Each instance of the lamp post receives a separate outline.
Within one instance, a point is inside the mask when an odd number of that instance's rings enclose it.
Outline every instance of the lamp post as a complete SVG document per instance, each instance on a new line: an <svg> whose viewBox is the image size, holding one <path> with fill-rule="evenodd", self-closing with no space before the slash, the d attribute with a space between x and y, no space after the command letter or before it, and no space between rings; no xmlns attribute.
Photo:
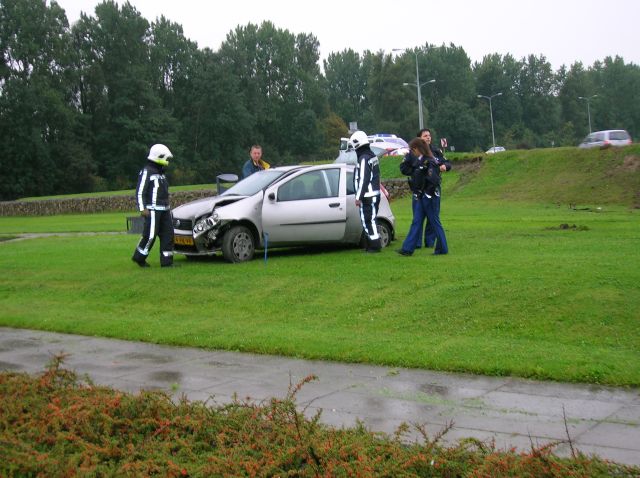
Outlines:
<svg viewBox="0 0 640 478"><path fill-rule="evenodd" d="M423 107L422 100L421 87L427 84L436 82L436 80L432 79L426 82L420 83L419 71L418 62L418 55L417 51L414 51L416 67L416 83L403 83L403 87L404 86L416 85L417 94L418 108L419 128L420 130L424 128L423 113ZM391 51L406 51L406 49L400 49L396 48Z"/></svg>
<svg viewBox="0 0 640 478"><path fill-rule="evenodd" d="M587 105L588 116L589 130L589 134L591 134L592 130L591 122L590 109L590 100L598 96L597 94L596 94L589 97L587 97L579 96L578 99L581 99L586 101Z"/></svg>
<svg viewBox="0 0 640 478"><path fill-rule="evenodd" d="M502 92L500 92L490 96L481 95L477 95L478 98L483 98L488 100L489 102L490 110L491 126L492 132L493 150L495 153L495 146L496 148L495 140L494 125L493 121L492 108L492 98L503 95L502 94Z"/></svg>

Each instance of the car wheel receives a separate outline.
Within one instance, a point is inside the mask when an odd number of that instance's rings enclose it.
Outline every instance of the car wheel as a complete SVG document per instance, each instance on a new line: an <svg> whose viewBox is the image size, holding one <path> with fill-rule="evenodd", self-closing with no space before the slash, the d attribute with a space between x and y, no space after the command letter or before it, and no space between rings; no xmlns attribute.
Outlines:
<svg viewBox="0 0 640 478"><path fill-rule="evenodd" d="M381 240L381 245L383 248L388 246L391 241L391 232L390 228L387 223L378 220L377 225L378 232Z"/></svg>
<svg viewBox="0 0 640 478"><path fill-rule="evenodd" d="M222 250L225 260L235 263L248 261L252 259L255 251L255 243L254 238L250 230L244 226L234 226L224 235L223 239Z"/></svg>
<svg viewBox="0 0 640 478"><path fill-rule="evenodd" d="M390 244L391 240L391 230L387 223L382 221L376 221L378 232L381 242L381 247L386 247ZM359 248L367 248L367 239L363 229L359 244Z"/></svg>

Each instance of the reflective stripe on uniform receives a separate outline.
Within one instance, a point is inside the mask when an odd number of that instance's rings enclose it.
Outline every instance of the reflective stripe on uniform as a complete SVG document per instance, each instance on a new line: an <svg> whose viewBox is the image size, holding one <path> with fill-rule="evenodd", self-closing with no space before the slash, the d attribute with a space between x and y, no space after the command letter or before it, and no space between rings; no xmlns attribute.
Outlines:
<svg viewBox="0 0 640 478"><path fill-rule="evenodd" d="M146 182L147 172L146 168L142 170L142 176L140 179L138 187L137 196L138 207L139 211L143 211L145 206L144 203L143 198L143 194L144 186Z"/></svg>
<svg viewBox="0 0 640 478"><path fill-rule="evenodd" d="M362 225L364 230L366 234L371 240L375 240L380 237L377 229L376 218L376 203L379 201L377 196L373 198L371 206L371 218L365 218L364 213L364 208L360 206L360 216ZM371 228L367 227L367 223L371 223Z"/></svg>
<svg viewBox="0 0 640 478"><path fill-rule="evenodd" d="M155 238L156 224L156 215L155 211L151 210L150 213L150 222L149 235L146 241L144 248L138 247L137 249L143 256L148 256L152 244Z"/></svg>
<svg viewBox="0 0 640 478"><path fill-rule="evenodd" d="M154 184L153 189L151 197L151 206L156 209L157 201L157 195L159 190L160 184L160 175L152 175L151 177L150 175L150 179Z"/></svg>

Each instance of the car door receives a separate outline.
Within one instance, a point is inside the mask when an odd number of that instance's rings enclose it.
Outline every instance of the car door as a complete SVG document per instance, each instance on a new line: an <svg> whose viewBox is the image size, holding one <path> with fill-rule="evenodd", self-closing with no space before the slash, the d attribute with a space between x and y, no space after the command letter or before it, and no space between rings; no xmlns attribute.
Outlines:
<svg viewBox="0 0 640 478"><path fill-rule="evenodd" d="M354 177L355 167L345 169L346 177L347 212L347 220L345 236L346 242L358 243L362 235L363 231L362 223L360 217L360 208L355 205L355 192Z"/></svg>
<svg viewBox="0 0 640 478"><path fill-rule="evenodd" d="M298 173L267 189L263 203L262 216L263 232L268 234L268 240L271 245L284 244L328 242L338 242L343 240L346 221L346 200L344 193L340 194L340 167L315 169Z"/></svg>

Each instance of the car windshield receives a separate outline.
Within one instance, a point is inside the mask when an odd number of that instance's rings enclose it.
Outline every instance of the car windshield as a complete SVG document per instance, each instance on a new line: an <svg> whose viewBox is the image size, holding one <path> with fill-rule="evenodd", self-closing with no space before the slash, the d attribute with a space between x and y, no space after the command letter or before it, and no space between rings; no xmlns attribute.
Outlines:
<svg viewBox="0 0 640 478"><path fill-rule="evenodd" d="M255 173L242 180L223 193L224 196L233 195L250 196L265 188L272 183L286 172L281 170L264 170Z"/></svg>

